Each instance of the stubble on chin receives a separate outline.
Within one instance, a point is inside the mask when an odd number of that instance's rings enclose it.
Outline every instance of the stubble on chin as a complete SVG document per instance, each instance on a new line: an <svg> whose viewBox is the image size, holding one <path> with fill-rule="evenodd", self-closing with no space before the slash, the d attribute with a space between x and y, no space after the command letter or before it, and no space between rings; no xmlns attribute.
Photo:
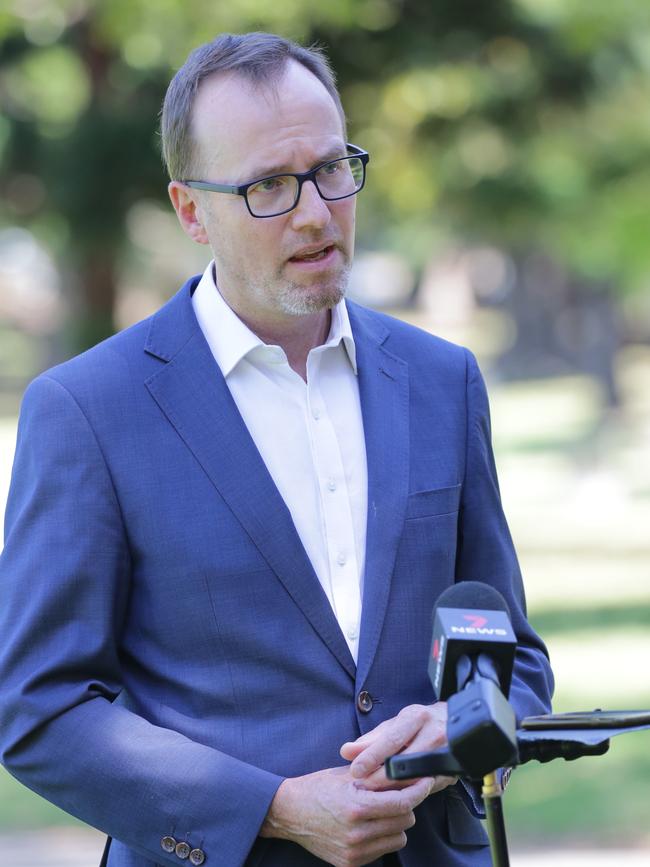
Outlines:
<svg viewBox="0 0 650 867"><path fill-rule="evenodd" d="M281 282L276 297L278 305L285 313L295 316L307 315L333 308L345 297L349 281L350 267L346 266L337 276L337 278L324 285L308 286L295 282Z"/></svg>

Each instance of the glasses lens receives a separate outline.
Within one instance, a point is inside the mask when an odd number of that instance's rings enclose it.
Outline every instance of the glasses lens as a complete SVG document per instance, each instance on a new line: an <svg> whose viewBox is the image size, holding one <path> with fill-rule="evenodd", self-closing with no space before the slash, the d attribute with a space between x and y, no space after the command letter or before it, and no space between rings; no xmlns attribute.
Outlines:
<svg viewBox="0 0 650 867"><path fill-rule="evenodd" d="M364 164L358 157L350 157L332 161L321 167L317 173L316 179L319 190L323 198L332 200L353 195L363 186L364 178Z"/></svg>
<svg viewBox="0 0 650 867"><path fill-rule="evenodd" d="M247 197L250 210L257 216L272 216L291 209L295 204L298 188L298 181L294 176L279 176L261 180L247 189Z"/></svg>

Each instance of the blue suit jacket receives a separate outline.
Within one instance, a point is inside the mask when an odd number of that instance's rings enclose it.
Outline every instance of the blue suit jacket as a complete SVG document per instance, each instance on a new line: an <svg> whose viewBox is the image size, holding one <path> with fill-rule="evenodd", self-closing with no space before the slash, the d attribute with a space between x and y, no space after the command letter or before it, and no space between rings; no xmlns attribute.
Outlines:
<svg viewBox="0 0 650 867"><path fill-rule="evenodd" d="M355 664L283 502L237 410L190 306L195 277L158 314L34 380L24 398L6 525L6 546L0 562L0 744L3 762L17 778L64 809L114 836L108 862L113 867L178 864L177 855L163 852L160 839L167 834L205 851L208 865L313 865L320 862L295 844L256 837L280 780L342 763L338 748L413 702L430 703L434 698L426 672L434 601L455 580L474 579L492 583L508 600L519 642L511 698L519 716L548 710L551 678L544 647L526 622L520 573L500 502L490 440L488 408L483 381L470 353L388 317L349 304L356 345L368 465L367 557L359 658ZM489 864L482 827L469 813L461 785L429 798L420 808L401 860L405 866ZM375 702L368 713L358 710L355 699L365 689Z"/></svg>

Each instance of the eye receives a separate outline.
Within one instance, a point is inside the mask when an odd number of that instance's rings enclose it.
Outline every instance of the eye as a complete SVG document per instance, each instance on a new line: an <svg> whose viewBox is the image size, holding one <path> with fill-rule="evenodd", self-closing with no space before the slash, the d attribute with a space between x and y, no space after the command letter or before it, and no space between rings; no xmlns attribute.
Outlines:
<svg viewBox="0 0 650 867"><path fill-rule="evenodd" d="M287 183L287 178L283 176L279 177L273 177L262 180L250 188L249 192L260 193L271 193L278 192Z"/></svg>
<svg viewBox="0 0 650 867"><path fill-rule="evenodd" d="M329 175L333 175L341 170L341 161L333 161L323 166L318 172Z"/></svg>

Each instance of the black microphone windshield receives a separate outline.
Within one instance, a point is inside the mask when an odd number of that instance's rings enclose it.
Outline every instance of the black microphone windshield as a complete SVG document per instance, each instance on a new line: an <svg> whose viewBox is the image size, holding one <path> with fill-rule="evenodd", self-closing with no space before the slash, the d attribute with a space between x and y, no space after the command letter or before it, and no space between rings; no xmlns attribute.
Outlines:
<svg viewBox="0 0 650 867"><path fill-rule="evenodd" d="M507 697L510 685L516 645L516 636L511 625L509 608L503 596L491 586L481 582L461 581L446 589L439 597L433 612L433 630L429 674L436 697L442 701L460 689L458 665L461 657L478 658L481 654L488 655L497 665L501 690ZM462 682L466 682L466 677L461 677Z"/></svg>
<svg viewBox="0 0 650 867"><path fill-rule="evenodd" d="M510 619L510 609L503 596L493 587L482 582L474 581L460 581L446 589L439 597L433 611L434 620L438 608L491 610L505 612Z"/></svg>

